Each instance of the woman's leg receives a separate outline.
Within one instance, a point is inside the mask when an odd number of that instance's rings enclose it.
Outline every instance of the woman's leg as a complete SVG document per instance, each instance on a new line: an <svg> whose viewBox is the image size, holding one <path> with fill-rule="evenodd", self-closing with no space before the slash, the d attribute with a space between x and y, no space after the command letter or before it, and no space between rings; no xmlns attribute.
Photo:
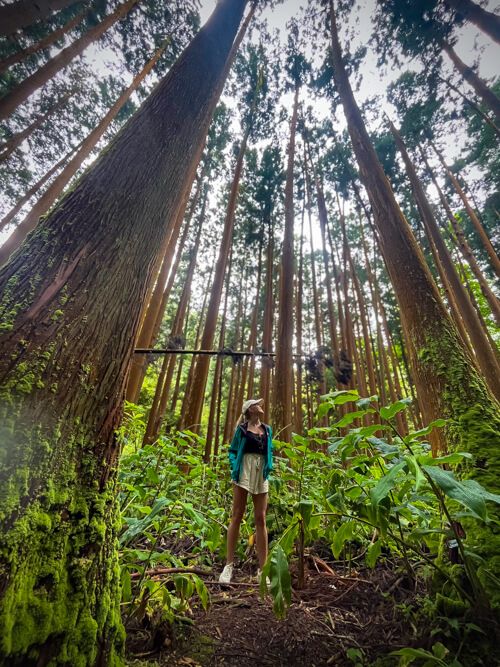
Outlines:
<svg viewBox="0 0 500 667"><path fill-rule="evenodd" d="M267 559L268 551L268 539L266 521L266 515L268 499L268 494L266 493L258 494L252 496L254 507L254 511L256 530L256 547L259 564L259 568L262 569Z"/></svg>
<svg viewBox="0 0 500 667"><path fill-rule="evenodd" d="M236 544L238 539L240 526L246 507L248 491L247 490L233 483L233 498L232 519L227 534L227 563L229 564L233 563Z"/></svg>

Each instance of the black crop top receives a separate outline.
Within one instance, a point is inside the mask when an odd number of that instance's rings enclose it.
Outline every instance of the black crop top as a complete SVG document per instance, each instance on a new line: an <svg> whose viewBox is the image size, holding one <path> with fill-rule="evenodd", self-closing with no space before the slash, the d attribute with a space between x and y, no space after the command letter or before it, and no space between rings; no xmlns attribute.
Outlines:
<svg viewBox="0 0 500 667"><path fill-rule="evenodd" d="M247 430L245 434L244 453L253 453L258 454L267 455L267 432L257 434Z"/></svg>

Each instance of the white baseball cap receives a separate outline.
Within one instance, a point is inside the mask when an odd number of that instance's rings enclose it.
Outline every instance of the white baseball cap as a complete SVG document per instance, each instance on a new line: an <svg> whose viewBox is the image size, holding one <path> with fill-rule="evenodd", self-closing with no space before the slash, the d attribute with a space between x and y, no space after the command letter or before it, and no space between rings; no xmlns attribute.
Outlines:
<svg viewBox="0 0 500 667"><path fill-rule="evenodd" d="M254 405L263 403L265 399L259 398L257 399L249 399L244 402L242 408L242 415L244 416L247 411L250 407Z"/></svg>

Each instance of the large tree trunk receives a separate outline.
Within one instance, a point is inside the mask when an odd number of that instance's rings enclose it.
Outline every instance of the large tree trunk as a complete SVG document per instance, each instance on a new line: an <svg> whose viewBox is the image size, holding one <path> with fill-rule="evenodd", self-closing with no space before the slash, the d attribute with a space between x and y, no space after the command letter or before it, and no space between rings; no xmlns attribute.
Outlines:
<svg viewBox="0 0 500 667"><path fill-rule="evenodd" d="M97 144L110 124L133 93L152 69L164 51L165 46L162 46L136 76L130 85L119 97L99 123L82 142L78 150L62 171L54 180L36 203L23 221L18 225L10 236L0 248L0 266L6 263L11 254L15 251L26 237L36 226L40 217L50 208Z"/></svg>
<svg viewBox="0 0 500 667"><path fill-rule="evenodd" d="M294 195L293 191L294 177L295 138L297 121L299 90L297 85L295 92L292 115L290 126L290 135L288 147L288 159L285 190L285 230L283 243L280 282L280 292L278 325L276 351L276 362L273 393L273 406L272 410L274 430L282 441L290 442L292 430L292 366L293 362L292 351L293 329L293 299L294 249L293 238L294 216Z"/></svg>
<svg viewBox="0 0 500 667"><path fill-rule="evenodd" d="M141 0L126 0L124 4L119 5L113 13L107 16L96 26L89 30L81 37L64 49L31 75L18 84L15 88L0 99L0 120L8 117L20 105L57 73L68 65L75 57L79 55L93 42L99 38L115 23L124 17Z"/></svg>
<svg viewBox="0 0 500 667"><path fill-rule="evenodd" d="M427 423L439 417L451 419L449 425L443 429L435 431L431 440L435 451L460 447L474 455L474 463L470 465L469 474L492 491L498 491L500 464L490 443L500 436L500 413L498 404L489 392L470 359L453 324L448 316L421 252L399 207L373 147L353 95L343 61L332 2L330 2L333 68L335 81L343 104L353 147L360 169L360 174L369 195L384 257L400 308L403 326L409 343L410 361ZM482 530L476 527L467 537L467 542L477 548L497 577L500 573L497 555L500 549L499 538L489 531L487 540ZM498 519L498 511L491 511Z"/></svg>
<svg viewBox="0 0 500 667"><path fill-rule="evenodd" d="M29 56L37 52L50 46L63 37L81 23L90 10L87 5L83 10L72 18L59 28L51 32L43 38L36 42L12 54L0 62L0 74L10 67L20 62Z"/></svg>
<svg viewBox="0 0 500 667"><path fill-rule="evenodd" d="M484 333L481 323L465 289L459 277L434 217L433 213L421 183L400 134L391 122L390 129L395 139L396 145L401 154L419 212L430 241L436 247L437 259L441 266L451 291L451 296L456 304L458 312L455 319L456 324L460 323L462 318L471 341L478 364L493 394L500 400L500 367L496 353L491 347L488 339Z"/></svg>
<svg viewBox="0 0 500 667"><path fill-rule="evenodd" d="M493 111L498 123L500 120L500 99L486 84L476 73L472 68L468 66L462 61L449 43L443 41L442 47L449 57L453 64L467 82L468 82L485 105L487 107Z"/></svg>
<svg viewBox="0 0 500 667"><path fill-rule="evenodd" d="M35 0L18 0L18 1L0 7L0 35L10 35L20 29L28 27L37 21L46 18L52 13L68 7L80 1L81 0Z"/></svg>
<svg viewBox="0 0 500 667"><path fill-rule="evenodd" d="M500 17L494 13L486 10L478 4L470 0L446 0L446 3L454 9L466 19L472 22L495 41L500 43Z"/></svg>
<svg viewBox="0 0 500 667"><path fill-rule="evenodd" d="M187 181L194 176L212 115L224 82L225 66L247 0L221 0L212 15L150 97L78 184L39 226L0 273L0 331L0 425L1 550L0 555L0 661L13 665L60 663L85 666L117 662L123 649L123 633L119 616L118 564L115 543L115 480L119 451L115 434L120 418L126 375L137 332L142 302L166 232L165 221L172 219Z"/></svg>

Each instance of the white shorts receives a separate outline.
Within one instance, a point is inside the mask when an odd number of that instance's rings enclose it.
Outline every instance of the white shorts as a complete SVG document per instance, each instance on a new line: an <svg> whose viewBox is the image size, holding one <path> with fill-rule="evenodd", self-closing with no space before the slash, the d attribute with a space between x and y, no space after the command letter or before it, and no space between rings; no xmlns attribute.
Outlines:
<svg viewBox="0 0 500 667"><path fill-rule="evenodd" d="M251 454L244 454L239 479L235 484L245 489L253 495L265 493L268 493L268 480L264 480L263 471L265 460L263 455L250 453Z"/></svg>

